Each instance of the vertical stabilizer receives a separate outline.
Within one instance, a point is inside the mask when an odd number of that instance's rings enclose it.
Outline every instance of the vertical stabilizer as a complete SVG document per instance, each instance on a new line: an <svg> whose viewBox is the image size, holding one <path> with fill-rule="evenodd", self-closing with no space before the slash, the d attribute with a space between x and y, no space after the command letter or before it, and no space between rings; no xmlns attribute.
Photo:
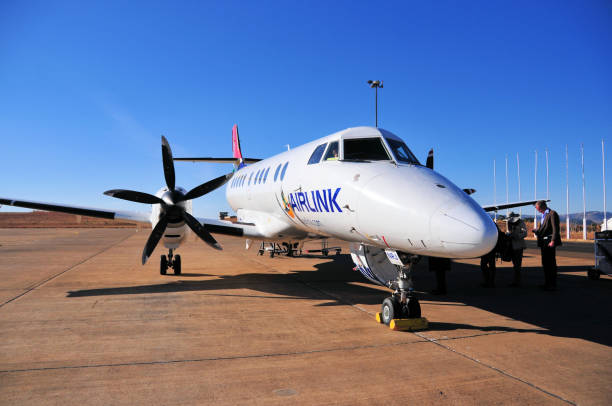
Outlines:
<svg viewBox="0 0 612 406"><path fill-rule="evenodd" d="M233 157L236 158L243 158L241 151L240 143L239 139L238 128L236 124L233 126L232 133L232 143Z"/></svg>

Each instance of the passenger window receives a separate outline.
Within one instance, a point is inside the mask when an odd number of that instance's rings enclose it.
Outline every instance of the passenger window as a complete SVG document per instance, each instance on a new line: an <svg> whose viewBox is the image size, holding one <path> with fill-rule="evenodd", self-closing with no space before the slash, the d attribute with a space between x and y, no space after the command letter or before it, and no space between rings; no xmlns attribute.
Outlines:
<svg viewBox="0 0 612 406"><path fill-rule="evenodd" d="M319 162L325 150L325 148L327 144L322 144L318 146L317 146L313 153L312 154L308 162L309 166L311 164L315 164Z"/></svg>
<svg viewBox="0 0 612 406"><path fill-rule="evenodd" d="M253 172L251 172L249 178L248 183L249 187L251 185L251 181L253 176Z"/></svg>
<svg viewBox="0 0 612 406"><path fill-rule="evenodd" d="M288 166L288 162L286 163L285 163L283 167L281 172L280 179L281 181L284 180L285 174Z"/></svg>
<svg viewBox="0 0 612 406"><path fill-rule="evenodd" d="M276 182L282 163L278 165L275 171L274 177L274 181Z"/></svg>
<svg viewBox="0 0 612 406"><path fill-rule="evenodd" d="M267 168L264 175L263 183L266 183L269 171L270 171L270 168Z"/></svg>
<svg viewBox="0 0 612 406"><path fill-rule="evenodd" d="M339 152L339 143L336 141L329 144L329 147L326 154L325 155L324 159L325 161L338 160Z"/></svg>
<svg viewBox="0 0 612 406"><path fill-rule="evenodd" d="M347 139L344 140L344 160L370 161L387 160L391 160L387 153L380 137L376 137L374 138L369 138Z"/></svg>

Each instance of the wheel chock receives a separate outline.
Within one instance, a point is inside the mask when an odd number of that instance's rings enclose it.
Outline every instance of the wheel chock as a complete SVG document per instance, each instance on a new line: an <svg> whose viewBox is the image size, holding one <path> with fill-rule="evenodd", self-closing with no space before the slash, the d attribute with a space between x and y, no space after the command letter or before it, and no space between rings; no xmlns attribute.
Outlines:
<svg viewBox="0 0 612 406"><path fill-rule="evenodd" d="M428 327L428 320L424 317L419 318L405 319L392 319L389 325L389 329L396 331L412 331L423 330ZM376 314L376 321L381 324L383 324L382 315L380 312Z"/></svg>
<svg viewBox="0 0 612 406"><path fill-rule="evenodd" d="M428 326L428 320L423 317L418 318L408 319L392 319L389 325L389 329L397 331L414 331L426 329Z"/></svg>

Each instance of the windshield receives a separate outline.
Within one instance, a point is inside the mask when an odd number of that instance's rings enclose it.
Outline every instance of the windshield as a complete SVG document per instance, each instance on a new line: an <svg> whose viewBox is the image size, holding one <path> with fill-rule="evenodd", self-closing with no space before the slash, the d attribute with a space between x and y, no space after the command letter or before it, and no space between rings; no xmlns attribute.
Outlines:
<svg viewBox="0 0 612 406"><path fill-rule="evenodd" d="M376 137L374 138L368 138L346 139L344 141L344 160L360 160L367 161L390 160L390 158L384 146L380 137Z"/></svg>
<svg viewBox="0 0 612 406"><path fill-rule="evenodd" d="M336 160L338 160L338 141L336 141L331 143L324 158L325 161Z"/></svg>
<svg viewBox="0 0 612 406"><path fill-rule="evenodd" d="M328 144L322 144L318 146L317 147L312 154L308 162L309 166L311 164L315 164L319 162L324 152L327 145Z"/></svg>
<svg viewBox="0 0 612 406"><path fill-rule="evenodd" d="M399 140L392 139L387 137L386 140L396 158L397 162L412 164L420 165L418 160L405 144L405 143Z"/></svg>

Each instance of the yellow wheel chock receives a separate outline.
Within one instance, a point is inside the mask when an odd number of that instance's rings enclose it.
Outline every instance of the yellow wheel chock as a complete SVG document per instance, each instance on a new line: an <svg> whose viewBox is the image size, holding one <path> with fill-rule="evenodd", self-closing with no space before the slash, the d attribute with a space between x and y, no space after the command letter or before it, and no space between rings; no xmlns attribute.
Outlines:
<svg viewBox="0 0 612 406"><path fill-rule="evenodd" d="M424 316L419 318L405 319L392 319L389 325L389 329L397 331L412 331L423 330L428 327L428 321ZM383 323L382 314L380 312L376 314L376 319L378 323Z"/></svg>

